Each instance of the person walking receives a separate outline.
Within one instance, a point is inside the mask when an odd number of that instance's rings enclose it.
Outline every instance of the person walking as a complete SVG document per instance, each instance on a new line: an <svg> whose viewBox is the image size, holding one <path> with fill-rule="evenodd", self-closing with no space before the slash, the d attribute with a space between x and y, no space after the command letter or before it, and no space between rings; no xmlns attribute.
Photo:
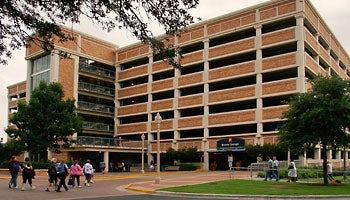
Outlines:
<svg viewBox="0 0 350 200"><path fill-rule="evenodd" d="M327 173L328 179L332 182L335 180L332 174L333 170L332 171L332 166L331 162L327 161Z"/></svg>
<svg viewBox="0 0 350 200"><path fill-rule="evenodd" d="M99 167L102 174L106 173L105 172L105 170L106 166L104 161L102 161L99 163Z"/></svg>
<svg viewBox="0 0 350 200"><path fill-rule="evenodd" d="M76 180L77 186L77 187L81 188L80 181L80 177L82 173L82 167L79 165L77 160L75 160L73 164L72 166L71 164L70 171L70 175L72 178L72 187L76 187L75 182Z"/></svg>
<svg viewBox="0 0 350 200"><path fill-rule="evenodd" d="M278 179L279 179L279 175L278 170L279 162L276 157L277 156L273 156L273 171Z"/></svg>
<svg viewBox="0 0 350 200"><path fill-rule="evenodd" d="M59 183L56 191L58 192L62 192L60 190L62 186L64 187L67 192L68 190L68 188L66 184L66 181L65 181L68 174L68 166L63 162L59 162L57 165L57 176L59 180Z"/></svg>
<svg viewBox="0 0 350 200"><path fill-rule="evenodd" d="M16 189L18 188L17 183L18 174L20 170L20 164L17 160L15 156L12 156L11 159L8 164L8 168L11 175L11 178L9 182L9 188L13 188Z"/></svg>
<svg viewBox="0 0 350 200"><path fill-rule="evenodd" d="M22 186L21 190L24 191L25 189L25 185L27 182L28 181L29 186L30 184L31 189L35 189L36 187L32 185L32 180L35 176L35 172L31 163L30 164L30 159L27 157L26 157L22 167Z"/></svg>
<svg viewBox="0 0 350 200"><path fill-rule="evenodd" d="M52 186L54 186L56 192L57 188L57 171L56 164L57 160L54 158L52 158L48 168L48 178L49 176L48 180L49 182L47 187L45 191L49 192L50 190L48 189Z"/></svg>
<svg viewBox="0 0 350 200"><path fill-rule="evenodd" d="M268 162L268 166L266 172L264 181L267 181L267 178L273 179L271 178L276 178L276 182L277 181L279 180L277 176L275 174L273 170L273 160L268 156L267 155L266 159Z"/></svg>
<svg viewBox="0 0 350 200"><path fill-rule="evenodd" d="M297 178L297 170L295 162L292 160L291 159L288 167L288 178L287 182L293 181L291 182L296 182Z"/></svg>
<svg viewBox="0 0 350 200"><path fill-rule="evenodd" d="M87 160L83 167L83 171L85 176L85 184L86 186L90 186L91 181L93 173L93 168L91 164L90 165L90 160Z"/></svg>

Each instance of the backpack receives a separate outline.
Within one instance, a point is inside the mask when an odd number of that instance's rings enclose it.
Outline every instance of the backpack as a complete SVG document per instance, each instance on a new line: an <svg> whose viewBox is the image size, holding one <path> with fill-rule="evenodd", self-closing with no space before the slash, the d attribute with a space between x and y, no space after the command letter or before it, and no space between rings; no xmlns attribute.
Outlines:
<svg viewBox="0 0 350 200"><path fill-rule="evenodd" d="M57 173L60 174L67 173L67 168L65 164L61 163L57 166Z"/></svg>
<svg viewBox="0 0 350 200"><path fill-rule="evenodd" d="M57 173L56 169L55 164L50 164L48 169L48 173L51 175L53 175Z"/></svg>
<svg viewBox="0 0 350 200"><path fill-rule="evenodd" d="M20 166L18 162L13 162L12 167L12 171L18 172L20 170Z"/></svg>

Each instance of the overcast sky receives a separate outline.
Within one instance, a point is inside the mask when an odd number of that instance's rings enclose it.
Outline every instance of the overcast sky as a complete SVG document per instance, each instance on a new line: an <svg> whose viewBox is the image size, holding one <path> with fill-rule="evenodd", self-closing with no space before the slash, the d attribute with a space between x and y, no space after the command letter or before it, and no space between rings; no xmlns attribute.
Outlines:
<svg viewBox="0 0 350 200"><path fill-rule="evenodd" d="M348 53L350 52L350 39L349 35L350 29L349 23L350 17L349 9L350 5L350 0L311 0L312 4L314 5L333 33ZM23 49L19 51L13 52L13 57L7 66L0 65L0 137L7 139L4 130L7 125L7 117L8 113L7 108L8 104L7 95L7 86L26 80L26 61L24 60L25 52ZM205 20L225 14L267 1L265 0L200 0L197 8L191 11L194 16L199 17L203 20ZM137 42L137 40L129 33L122 30L118 30L108 33L102 31L87 21L83 22L79 25L74 27L75 29L116 44L120 47ZM157 35L162 33L160 29L155 28Z"/></svg>

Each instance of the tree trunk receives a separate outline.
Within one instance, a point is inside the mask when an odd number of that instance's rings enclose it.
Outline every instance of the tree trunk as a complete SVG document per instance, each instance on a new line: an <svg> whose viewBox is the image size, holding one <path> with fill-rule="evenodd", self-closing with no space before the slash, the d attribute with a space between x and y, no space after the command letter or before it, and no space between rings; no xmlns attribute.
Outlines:
<svg viewBox="0 0 350 200"><path fill-rule="evenodd" d="M321 152L321 159L323 159L323 175L324 185L327 185L328 184L327 169L327 145L322 145ZM322 144L324 144L323 142Z"/></svg>

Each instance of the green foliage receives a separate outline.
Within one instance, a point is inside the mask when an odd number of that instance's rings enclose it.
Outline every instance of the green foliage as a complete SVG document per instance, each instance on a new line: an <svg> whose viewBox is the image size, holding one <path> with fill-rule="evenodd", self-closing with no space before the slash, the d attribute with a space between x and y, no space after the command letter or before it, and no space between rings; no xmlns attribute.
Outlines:
<svg viewBox="0 0 350 200"><path fill-rule="evenodd" d="M195 166L188 164L180 164L179 167L180 165L179 171L193 171L197 169Z"/></svg>
<svg viewBox="0 0 350 200"><path fill-rule="evenodd" d="M33 166L34 169L48 169L50 162L51 161L34 161L32 162L31 162Z"/></svg>
<svg viewBox="0 0 350 200"><path fill-rule="evenodd" d="M278 143L276 144L266 144L262 146L260 145L246 145L245 147L248 158L247 157L248 163L254 163L257 161L257 157L260 155L263 160L264 161L267 155L268 156L272 158L272 156L276 156L278 160L287 160L287 154L288 150L283 146L282 146ZM298 156L298 154L293 154L292 152L291 157L293 158L297 158Z"/></svg>
<svg viewBox="0 0 350 200"><path fill-rule="evenodd" d="M197 147L189 147L187 148L181 148L177 151L171 148L168 149L166 153L161 155L163 164L172 164L175 162L173 161L188 162L199 162L200 160L200 154L197 149Z"/></svg>
<svg viewBox="0 0 350 200"><path fill-rule="evenodd" d="M63 93L62 86L58 83L51 83L47 85L45 82L41 82L39 86L33 90L29 103L18 103L18 110L9 121L14 124L18 128L9 128L5 130L9 136L16 139L18 144L24 148L22 149L33 154L40 154L40 157L45 159L47 149L50 149L55 152L60 153L59 148L69 148L71 144L76 141L67 138L76 132L79 133L82 129L82 121L75 112L74 100L69 99L63 100L64 95Z"/></svg>
<svg viewBox="0 0 350 200"><path fill-rule="evenodd" d="M12 156L16 156L21 154L23 151L23 147L20 143L19 141L15 140L10 140L6 142L8 143L2 144L0 144L0 153L1 157L0 158L0 162L4 161L8 162Z"/></svg>
<svg viewBox="0 0 350 200"><path fill-rule="evenodd" d="M57 1L59 0L45 1L40 0L38 1L0 1L0 10L2 22L6 22L0 28L3 37L0 38L0 64L7 64L7 58L11 58L11 50L19 49L28 45L27 40L49 52L55 49L52 38L56 38L58 42L63 42L69 40L77 40L72 36L73 30L66 32L61 30L60 24L70 27L71 24L80 23L81 16L88 17L91 22L95 24L103 30L110 31L117 28L119 29L124 28L133 34L137 39L150 44L157 54L162 54L162 56L167 56L171 55L169 63L177 66L177 64L172 58L175 53L164 47L163 42L155 42L152 32L149 28L149 24L158 22L163 28L167 34L173 34L183 29L194 22L194 17L190 16L189 9L195 8L200 0L188 0L184 1L180 0L156 1L122 1L91 1L87 0L73 1ZM35 35L28 31L35 31Z"/></svg>
<svg viewBox="0 0 350 200"><path fill-rule="evenodd" d="M323 77L319 76L312 80L312 90L306 93L295 95L289 102L290 109L283 114L284 122L280 128L279 137L280 144L294 152L301 154L308 148L313 147L318 144L323 147L321 150L321 157L323 160L323 172L324 184L328 183L326 166L327 164L327 147L337 148L346 147L348 146L350 139L345 130L350 123L350 80L342 80L339 76Z"/></svg>

